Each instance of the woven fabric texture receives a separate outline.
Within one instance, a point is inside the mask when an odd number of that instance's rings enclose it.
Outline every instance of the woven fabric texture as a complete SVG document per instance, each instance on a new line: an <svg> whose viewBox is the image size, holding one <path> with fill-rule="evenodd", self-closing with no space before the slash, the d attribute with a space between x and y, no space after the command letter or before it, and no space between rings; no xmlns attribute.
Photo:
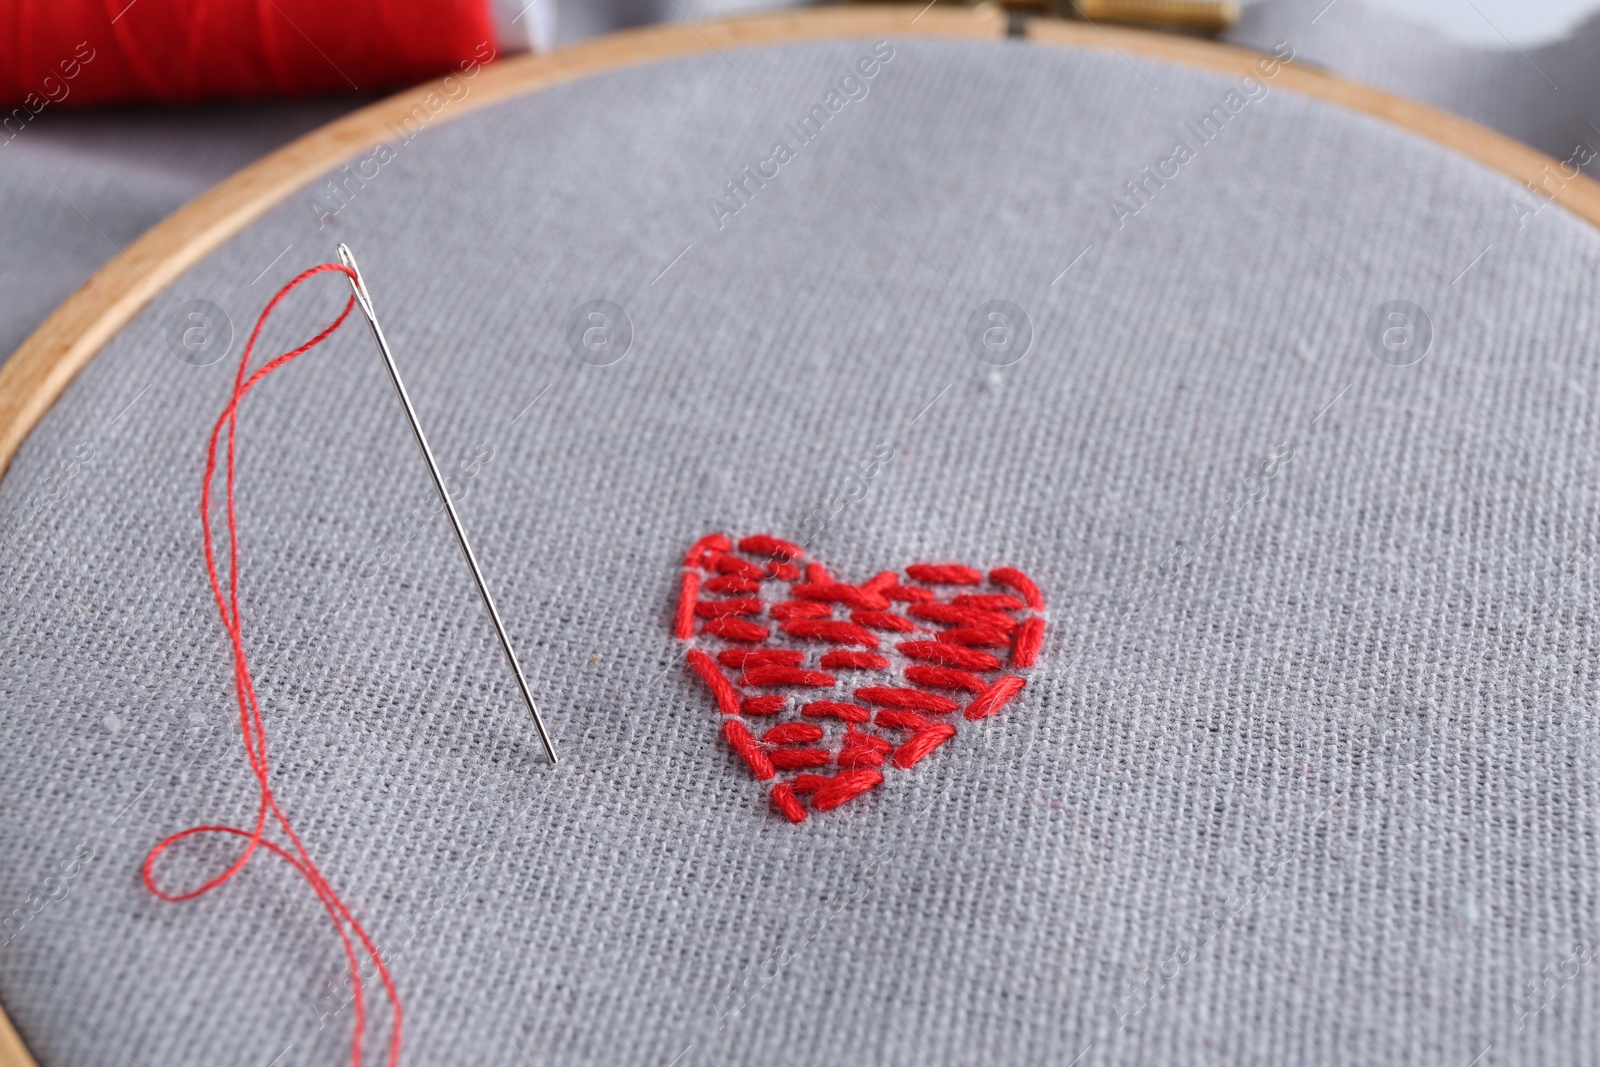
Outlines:
<svg viewBox="0 0 1600 1067"><path fill-rule="evenodd" d="M1383 124L1276 89L1115 55L1024 44L905 41L808 144L789 130L874 48L871 41L732 51L591 78L393 139L384 159L299 193L157 296L68 389L1 480L0 907L24 911L0 953L0 999L43 1065L340 1062L350 1031L337 944L302 882L267 856L219 893L180 907L152 900L137 878L146 850L174 829L251 815L222 632L208 598L196 511L204 447L247 327L275 285L351 242L440 457L463 472L461 507L565 758L544 762L368 336L355 324L252 395L240 430L245 616L282 800L329 876L391 958L408 1010L408 1062L462 1064L1441 1063L1577 1063L1599 1040L1592 962L1600 930L1596 579L1597 233L1500 176ZM669 636L682 551L709 530L796 537L884 441L894 458L810 543L847 580L924 559L1023 567L1046 592L1050 621L1041 661L1012 705L869 796L789 826L717 737L717 711ZM619 360L573 345L574 312L597 299L626 310L633 340ZM307 336L344 298L333 279L289 304L267 339L277 351ZM1000 299L1028 317L1026 354L973 345L973 311ZM208 365L178 341L198 300L232 319L231 357ZM793 156L731 216L710 205L782 140ZM173 881L217 868L225 850L197 845L164 869ZM1217 106L1228 120L1208 142L1190 129Z"/></svg>

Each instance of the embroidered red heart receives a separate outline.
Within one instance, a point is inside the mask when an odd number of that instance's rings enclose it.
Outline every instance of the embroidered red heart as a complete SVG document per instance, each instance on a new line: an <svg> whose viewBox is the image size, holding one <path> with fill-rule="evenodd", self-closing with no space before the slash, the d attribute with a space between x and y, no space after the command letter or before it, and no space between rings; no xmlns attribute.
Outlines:
<svg viewBox="0 0 1600 1067"><path fill-rule="evenodd" d="M764 534L743 538L736 546L723 534L711 534L694 543L685 558L674 628L677 638L694 643L686 653L687 666L707 684L722 715L722 735L759 781L773 781L770 800L793 823L806 819L806 805L825 812L883 784L883 764L907 771L959 733L952 712L971 722L996 714L1023 689L1025 680L1005 668L1032 668L1044 637L1043 598L1031 579L1012 567L984 573L963 565L918 563L905 567L905 578L888 570L857 586L837 580L798 546Z"/></svg>

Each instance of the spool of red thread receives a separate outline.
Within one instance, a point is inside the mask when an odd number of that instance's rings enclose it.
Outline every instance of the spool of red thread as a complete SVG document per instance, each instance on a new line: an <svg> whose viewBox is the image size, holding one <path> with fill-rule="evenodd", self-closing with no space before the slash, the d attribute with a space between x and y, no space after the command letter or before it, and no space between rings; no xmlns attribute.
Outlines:
<svg viewBox="0 0 1600 1067"><path fill-rule="evenodd" d="M146 101L186 103L209 99L380 91L452 72L475 71L500 53L490 0L41 0L0 0L0 126L12 118L24 123L44 107Z"/></svg>

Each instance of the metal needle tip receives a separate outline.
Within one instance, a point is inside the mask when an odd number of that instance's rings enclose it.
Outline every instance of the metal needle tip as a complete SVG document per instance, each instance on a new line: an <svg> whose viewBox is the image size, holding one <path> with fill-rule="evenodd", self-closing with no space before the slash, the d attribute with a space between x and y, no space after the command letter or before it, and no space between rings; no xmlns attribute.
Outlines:
<svg viewBox="0 0 1600 1067"><path fill-rule="evenodd" d="M448 518L465 557L521 694L530 712L539 737L552 764L559 762L553 743L519 663L502 620L444 481L433 452L426 438L377 317L370 297L352 252L346 244L340 243L337 248L341 263L351 271L350 281L355 299L369 325L436 488L443 501Z"/></svg>

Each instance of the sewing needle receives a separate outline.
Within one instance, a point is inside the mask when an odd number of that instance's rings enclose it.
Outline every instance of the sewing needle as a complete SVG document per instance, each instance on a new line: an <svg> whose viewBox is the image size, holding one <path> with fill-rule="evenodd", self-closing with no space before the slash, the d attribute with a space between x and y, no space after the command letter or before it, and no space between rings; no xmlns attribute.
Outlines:
<svg viewBox="0 0 1600 1067"><path fill-rule="evenodd" d="M387 341L380 326L370 297L352 252L346 244L340 242L338 249L340 260L351 271L350 282L356 300L371 330L436 488L442 499L449 519L523 698L526 703L543 746L553 765L558 759L551 738L518 661L507 632L444 481L433 452L426 438Z"/></svg>

